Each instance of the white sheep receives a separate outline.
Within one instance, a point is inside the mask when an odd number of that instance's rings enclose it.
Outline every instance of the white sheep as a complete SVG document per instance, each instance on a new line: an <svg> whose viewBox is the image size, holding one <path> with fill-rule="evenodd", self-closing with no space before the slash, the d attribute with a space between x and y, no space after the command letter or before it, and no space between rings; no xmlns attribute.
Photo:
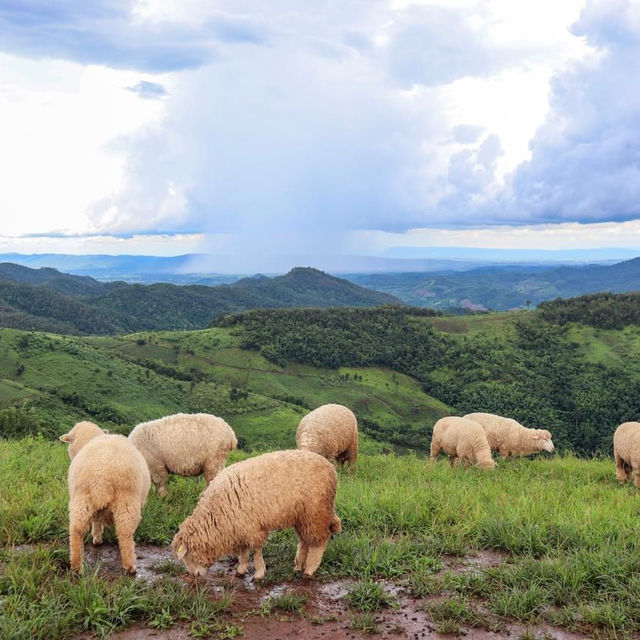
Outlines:
<svg viewBox="0 0 640 640"><path fill-rule="evenodd" d="M203 473L207 484L224 468L228 453L237 447L237 439L231 427L221 418L206 413L190 414L179 413L137 425L129 435L129 439L143 455L149 467L152 481L160 496L166 496L169 473L185 476L197 476Z"/></svg>
<svg viewBox="0 0 640 640"><path fill-rule="evenodd" d="M357 419L353 412L346 407L338 404L325 404L312 411L302 418L296 431L296 442L299 449L305 449L319 454L331 461L336 460L341 464L348 462L352 464L356 461L358 450L358 432Z"/></svg>
<svg viewBox="0 0 640 640"><path fill-rule="evenodd" d="M515 420L488 413L470 413L463 417L473 420L481 425L485 431L489 445L492 451L499 451L502 458L509 458L520 455L528 455L538 453L542 451L553 452L554 446L551 437L551 433L547 430L526 428Z"/></svg>
<svg viewBox="0 0 640 640"><path fill-rule="evenodd" d="M71 570L81 572L83 561L83 538L91 525L94 545L102 544L103 525L115 525L123 569L132 574L136 572L136 563L134 535L141 518L141 510L146 501L150 485L149 471L142 455L125 436L107 434L95 424L81 421L59 439L69 445L68 450L71 462L68 472L69 506L70 554Z"/></svg>
<svg viewBox="0 0 640 640"><path fill-rule="evenodd" d="M624 483L633 476L634 486L640 487L640 422L624 422L616 430L613 437L614 459L615 457L617 479L619 483Z"/></svg>
<svg viewBox="0 0 640 640"><path fill-rule="evenodd" d="M321 456L308 451L289 450L264 454L229 466L214 479L201 495L193 514L182 523L172 542L172 550L194 576L203 576L218 557L232 553L239 556L238 575L244 575L249 567L249 552L254 551L255 580L262 579L266 569L261 550L270 531L294 527L299 539L294 569L310 577L319 566L330 535L341 530L340 520L334 511L337 476L334 466Z"/></svg>
<svg viewBox="0 0 640 640"><path fill-rule="evenodd" d="M473 464L485 469L493 469L497 465L491 456L491 451L484 431L479 424L469 419L457 417L445 417L435 423L432 436L430 454L434 462L442 449L448 455L452 466L460 461L466 466Z"/></svg>

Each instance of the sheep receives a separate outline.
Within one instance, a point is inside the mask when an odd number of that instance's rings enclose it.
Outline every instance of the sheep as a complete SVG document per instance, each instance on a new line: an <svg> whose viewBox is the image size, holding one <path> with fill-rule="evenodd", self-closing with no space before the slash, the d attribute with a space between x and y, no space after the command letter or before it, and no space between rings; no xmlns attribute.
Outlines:
<svg viewBox="0 0 640 640"><path fill-rule="evenodd" d="M296 434L296 441L298 449L312 451L332 461L337 460L342 466L347 462L354 465L358 451L358 429L356 416L348 408L338 404L327 404L319 407L302 418L298 426Z"/></svg>
<svg viewBox="0 0 640 640"><path fill-rule="evenodd" d="M60 436L60 440L68 444L68 451L71 461L68 472L70 546L70 563L72 571L81 572L83 563L83 538L91 525L93 545L101 545L104 525L115 525L123 570L131 574L136 573L136 561L134 535L141 518L141 510L146 501L150 485L149 471L143 456L127 438L121 435L108 435L95 424L88 422L79 422L67 433Z"/></svg>
<svg viewBox="0 0 640 640"><path fill-rule="evenodd" d="M188 414L179 413L136 425L129 435L129 439L143 455L148 465L153 483L161 497L166 496L169 473L187 476L197 476L203 473L207 484L225 467L228 453L237 447L237 440L232 428L221 418L206 413Z"/></svg>
<svg viewBox="0 0 640 640"><path fill-rule="evenodd" d="M491 456L491 451L485 433L479 424L466 418L454 417L446 417L437 421L434 425L430 450L431 460L434 462L442 449L449 456L452 467L460 460L466 467L473 463L484 469L493 469L497 465Z"/></svg>
<svg viewBox="0 0 640 640"><path fill-rule="evenodd" d="M499 451L502 458L510 458L520 455L528 455L538 453L542 451L553 452L555 448L551 439L551 433L547 430L526 428L515 420L488 413L471 413L463 416L480 424L486 433L491 451Z"/></svg>
<svg viewBox="0 0 640 640"><path fill-rule="evenodd" d="M318 454L302 450L286 450L265 454L230 465L213 480L201 495L193 514L182 523L171 544L174 554L183 561L189 572L196 576L204 576L208 568L220 556L232 553L238 555L237 575L243 576L249 568L249 552L254 551L255 580L262 580L266 569L261 550L270 531L294 527L299 539L295 560L294 571L304 571L304 576L312 576L318 567L331 534L341 532L341 520L333 511L337 484L337 474L332 464Z"/></svg>
<svg viewBox="0 0 640 640"><path fill-rule="evenodd" d="M640 488L640 422L624 422L616 430L613 437L614 456L616 465L616 473L617 479L620 484L624 483L633 476L634 485Z"/></svg>

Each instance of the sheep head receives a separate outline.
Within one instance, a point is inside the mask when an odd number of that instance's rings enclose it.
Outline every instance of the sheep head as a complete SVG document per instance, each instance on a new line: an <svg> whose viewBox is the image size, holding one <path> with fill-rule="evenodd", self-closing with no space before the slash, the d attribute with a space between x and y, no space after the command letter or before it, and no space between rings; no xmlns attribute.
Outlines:
<svg viewBox="0 0 640 640"><path fill-rule="evenodd" d="M201 563L194 557L194 553L189 548L188 543L179 532L175 536L171 544L171 547L174 554L179 560L182 560L189 573L197 577L203 577L207 574L208 567Z"/></svg>
<svg viewBox="0 0 640 640"><path fill-rule="evenodd" d="M73 459L75 456L85 444L95 437L109 432L99 427L93 423L85 421L76 424L69 432L59 436L59 440L68 444L68 452L70 459Z"/></svg>
<svg viewBox="0 0 640 640"><path fill-rule="evenodd" d="M540 429L534 429L533 442L536 447L538 451L546 451L550 453L554 451L555 448L551 438L551 434L548 430Z"/></svg>

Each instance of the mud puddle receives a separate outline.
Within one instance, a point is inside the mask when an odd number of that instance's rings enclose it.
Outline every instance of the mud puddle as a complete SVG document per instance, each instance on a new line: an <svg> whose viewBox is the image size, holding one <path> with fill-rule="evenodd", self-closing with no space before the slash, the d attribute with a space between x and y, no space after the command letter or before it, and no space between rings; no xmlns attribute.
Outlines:
<svg viewBox="0 0 640 640"><path fill-rule="evenodd" d="M423 608L424 600L409 597L402 587L387 581L380 581L385 590L397 600L399 608L374 611L366 620L371 632L367 634L352 627L354 619L362 624L363 616L350 609L345 597L357 580L351 579L323 582L316 579L265 585L253 583L252 572L243 578L235 577L236 559L229 558L216 563L208 572L206 580L214 593L233 592L233 600L228 612L220 618L221 630L213 632L210 638L230 638L241 631L244 640L287 640L291 638L301 638L307 640L351 640L369 637L390 640L444 640L456 636L439 634ZM138 579L152 582L169 574L187 583L196 580L180 570L181 564L176 563L169 548L150 545L139 545L136 549L137 555ZM508 623L499 633L480 629L466 629L461 635L470 640L518 640L527 630L539 638L562 640L585 640L586 636L544 626L530 627ZM174 626L166 631L134 626L110 637L116 640L189 640L190 624ZM443 570L466 572L499 565L507 559L507 555L491 552L483 552L464 557L443 557ZM98 547L88 544L85 548L85 562L92 567L99 565L100 571L110 575L121 575L119 551L116 545L106 544ZM288 592L304 598L304 611L302 615L267 606ZM94 640L92 634L82 634L74 640Z"/></svg>

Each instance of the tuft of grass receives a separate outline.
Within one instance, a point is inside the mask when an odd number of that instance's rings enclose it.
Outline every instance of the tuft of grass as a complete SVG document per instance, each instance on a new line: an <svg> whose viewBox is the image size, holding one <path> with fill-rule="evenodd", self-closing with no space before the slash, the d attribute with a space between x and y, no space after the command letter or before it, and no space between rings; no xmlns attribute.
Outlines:
<svg viewBox="0 0 640 640"><path fill-rule="evenodd" d="M528 587L512 587L502 591L494 593L490 598L489 605L492 611L500 616L513 618L519 621L528 622L534 622L538 621L545 605L547 604L548 596L545 590L539 585L534 584Z"/></svg>
<svg viewBox="0 0 640 640"><path fill-rule="evenodd" d="M484 628L494 631L500 629L500 624L492 619L467 600L453 597L438 601L426 603L423 608L433 622L438 633L449 634L460 634L463 628L476 627Z"/></svg>
<svg viewBox="0 0 640 640"><path fill-rule="evenodd" d="M170 558L166 558L155 563L151 567L155 572L165 574L169 576L174 576L183 575L187 573L184 565Z"/></svg>
<svg viewBox="0 0 640 640"><path fill-rule="evenodd" d="M351 629L359 631L365 635L372 635L378 632L378 624L374 614L370 612L365 612L356 614L351 617L349 626Z"/></svg>
<svg viewBox="0 0 640 640"><path fill-rule="evenodd" d="M289 613L300 615L304 615L305 611L305 605L307 601L306 596L290 591L288 591L281 595L269 597L262 604L261 610L264 615L268 615L277 609Z"/></svg>
<svg viewBox="0 0 640 640"><path fill-rule="evenodd" d="M354 609L365 612L375 611L385 607L395 608L399 605L393 596L386 592L382 585L372 580L365 580L359 582L349 591L345 597L350 606Z"/></svg>

